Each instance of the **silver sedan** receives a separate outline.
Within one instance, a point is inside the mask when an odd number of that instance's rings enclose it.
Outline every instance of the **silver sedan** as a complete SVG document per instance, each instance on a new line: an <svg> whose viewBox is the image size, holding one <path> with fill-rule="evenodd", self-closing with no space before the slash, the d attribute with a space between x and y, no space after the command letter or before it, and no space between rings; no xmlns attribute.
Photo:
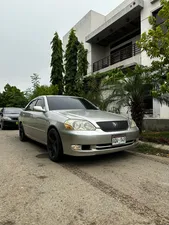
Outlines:
<svg viewBox="0 0 169 225"><path fill-rule="evenodd" d="M120 115L99 110L97 107L87 100L83 98L67 96L41 96L32 100L21 113L19 117L19 130L20 140L24 141L29 138L46 145L50 159L56 162L61 160L64 154L76 156L87 156L111 153L119 151L128 150L136 146L138 142L139 131L134 121Z"/></svg>

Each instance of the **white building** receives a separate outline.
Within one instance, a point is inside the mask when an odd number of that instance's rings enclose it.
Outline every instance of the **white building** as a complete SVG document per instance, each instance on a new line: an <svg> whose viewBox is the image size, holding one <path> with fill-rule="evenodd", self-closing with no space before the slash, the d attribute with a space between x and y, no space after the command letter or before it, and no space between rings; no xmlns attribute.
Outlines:
<svg viewBox="0 0 169 225"><path fill-rule="evenodd" d="M118 67L130 67L136 64L149 65L151 64L151 60L148 57L145 52L140 52L135 43L136 41L140 39L141 33L149 30L150 26L148 21L148 17L153 14L155 16L160 8L160 0L126 0L106 16L91 10L73 27L76 31L76 36L78 37L79 41L84 42L86 50L88 48L88 60L89 64L88 73L89 74L97 72L105 72ZM150 116L153 116L155 118L169 118L169 108L165 105L161 105L156 100L149 99L147 105L149 110ZM68 41L69 31L63 38L63 48L65 49ZM161 23L160 19L158 19L158 23Z"/></svg>

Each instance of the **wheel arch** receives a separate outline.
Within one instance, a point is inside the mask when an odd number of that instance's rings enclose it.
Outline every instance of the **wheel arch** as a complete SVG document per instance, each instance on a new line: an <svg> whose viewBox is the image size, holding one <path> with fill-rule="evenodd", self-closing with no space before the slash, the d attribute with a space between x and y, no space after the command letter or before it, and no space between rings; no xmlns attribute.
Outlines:
<svg viewBox="0 0 169 225"><path fill-rule="evenodd" d="M58 132L59 136L60 135L58 129L55 127L57 126L51 125L48 127L47 133L48 135L49 130L54 129Z"/></svg>
<svg viewBox="0 0 169 225"><path fill-rule="evenodd" d="M52 129L55 129L58 134L61 141L62 147L63 149L63 145L62 141L61 136L56 126L52 125L51 124L48 128L47 133L48 136L48 132Z"/></svg>

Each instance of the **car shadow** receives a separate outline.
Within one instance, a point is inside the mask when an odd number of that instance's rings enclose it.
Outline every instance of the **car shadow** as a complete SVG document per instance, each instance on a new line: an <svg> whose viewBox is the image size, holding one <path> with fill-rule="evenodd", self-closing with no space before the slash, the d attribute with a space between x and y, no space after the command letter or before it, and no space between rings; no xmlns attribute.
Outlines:
<svg viewBox="0 0 169 225"><path fill-rule="evenodd" d="M124 151L119 151L121 152L117 152L103 155L89 156L85 156L79 157L64 155L63 161L58 164L68 165L85 166L87 166L95 164L99 164L105 162L105 161L108 162L112 163L118 161L122 161L126 160L131 157L131 153ZM39 147L37 148L38 154L35 156L38 158L48 158L48 153L45 145L39 143L35 141L29 139L29 144L33 146L34 147Z"/></svg>
<svg viewBox="0 0 169 225"><path fill-rule="evenodd" d="M15 126L13 127L5 127L4 130L1 131L4 131L17 130L18 130L18 129L17 125L15 128ZM0 128L0 130L1 130L1 129Z"/></svg>
<svg viewBox="0 0 169 225"><path fill-rule="evenodd" d="M42 144L31 139L28 139L28 143L34 147L36 146L37 147L37 151L40 153L36 156L39 158L47 158L48 156L47 150L46 146ZM42 156L40 155L44 155L44 157Z"/></svg>
<svg viewBox="0 0 169 225"><path fill-rule="evenodd" d="M113 153L103 155L89 156L78 157L70 156L65 156L63 163L66 164L80 166L87 166L91 165L102 164L103 162L112 163L118 161L123 161L130 157L131 155L131 153L123 151L119 152Z"/></svg>

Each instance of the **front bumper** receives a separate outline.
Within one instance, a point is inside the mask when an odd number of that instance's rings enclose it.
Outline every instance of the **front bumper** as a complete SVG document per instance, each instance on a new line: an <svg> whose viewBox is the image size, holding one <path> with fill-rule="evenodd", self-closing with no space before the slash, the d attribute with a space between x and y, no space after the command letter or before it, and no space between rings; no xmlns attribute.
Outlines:
<svg viewBox="0 0 169 225"><path fill-rule="evenodd" d="M75 156L89 156L96 155L107 154L115 152L127 150L131 150L133 148L138 144L138 140L139 134L138 128L133 128L128 130L120 132L104 132L100 129L96 129L96 131L64 131L60 133L62 141L64 154ZM117 146L112 146L112 136L114 136L115 135L122 135L126 136L126 144L121 145ZM72 150L71 146L73 145L81 145L83 150Z"/></svg>

